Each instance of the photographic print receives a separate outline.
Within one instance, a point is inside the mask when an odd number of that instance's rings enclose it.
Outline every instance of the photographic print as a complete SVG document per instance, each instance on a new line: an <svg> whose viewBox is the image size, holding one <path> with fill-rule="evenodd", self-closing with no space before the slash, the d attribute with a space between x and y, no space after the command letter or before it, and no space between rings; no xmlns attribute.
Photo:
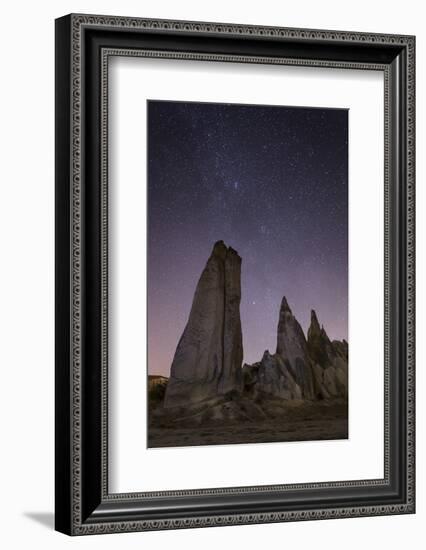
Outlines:
<svg viewBox="0 0 426 550"><path fill-rule="evenodd" d="M164 447L348 439L348 109L206 103L149 100L147 137L148 185L148 385L148 447Z"/></svg>

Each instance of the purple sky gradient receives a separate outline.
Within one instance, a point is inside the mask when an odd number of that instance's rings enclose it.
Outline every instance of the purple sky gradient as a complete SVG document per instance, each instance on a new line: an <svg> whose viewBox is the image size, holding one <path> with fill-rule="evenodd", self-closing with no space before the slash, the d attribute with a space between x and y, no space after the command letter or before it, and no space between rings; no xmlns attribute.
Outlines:
<svg viewBox="0 0 426 550"><path fill-rule="evenodd" d="M331 339L347 339L348 310L348 111L340 109L321 109L148 101L148 370L150 374L168 374L176 347L187 321L196 285L216 240L221 240L236 249L242 258L242 286L241 317L243 334L244 362L251 363L260 360L266 348L275 353L278 316L282 295L286 296L290 306L306 333L310 319L310 310L314 309Z"/></svg>

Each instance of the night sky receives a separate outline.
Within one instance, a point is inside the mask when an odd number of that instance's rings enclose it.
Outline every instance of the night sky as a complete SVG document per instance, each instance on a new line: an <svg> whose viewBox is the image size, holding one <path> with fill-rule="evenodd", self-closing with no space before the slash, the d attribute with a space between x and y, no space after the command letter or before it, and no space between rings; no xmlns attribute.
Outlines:
<svg viewBox="0 0 426 550"><path fill-rule="evenodd" d="M242 259L242 285L241 318L243 335L244 361L250 363L260 360L266 348L275 353L279 306L284 294L306 334L310 320L310 310L314 309L331 339L347 339L348 313L348 110L332 109L157 101L148 101L148 369L150 374L168 374L178 341L186 325L196 285L215 242L221 240L238 251Z"/></svg>

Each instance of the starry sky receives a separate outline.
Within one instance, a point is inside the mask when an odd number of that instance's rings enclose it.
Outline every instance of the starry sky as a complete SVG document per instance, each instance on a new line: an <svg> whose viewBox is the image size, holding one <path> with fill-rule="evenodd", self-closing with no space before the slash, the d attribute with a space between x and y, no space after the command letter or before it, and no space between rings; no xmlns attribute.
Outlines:
<svg viewBox="0 0 426 550"><path fill-rule="evenodd" d="M284 295L306 334L310 320L310 310L314 309L331 339L347 339L348 315L348 110L339 109L159 101L149 100L147 104L148 116L148 373L168 375L175 350L188 318L196 285L215 242L221 240L238 251L242 259L242 284L241 317L243 336L244 362L251 363L260 360L266 348L275 353L279 306Z"/></svg>

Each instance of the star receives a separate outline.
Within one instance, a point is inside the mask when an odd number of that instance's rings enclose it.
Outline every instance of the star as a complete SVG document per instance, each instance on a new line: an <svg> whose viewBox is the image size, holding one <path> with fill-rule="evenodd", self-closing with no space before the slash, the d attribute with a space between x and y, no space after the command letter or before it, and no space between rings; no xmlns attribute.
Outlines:
<svg viewBox="0 0 426 550"><path fill-rule="evenodd" d="M348 246L348 115L347 110L165 101L150 101L148 105L147 152L148 186L148 367L151 372L168 374L177 343L185 327L199 278L215 241L221 240L238 251L242 259L240 310L244 344L244 362L255 363L266 349L275 347L278 309L283 295L287 297L305 333L310 321L310 309L316 310L330 337L347 340Z"/></svg>

